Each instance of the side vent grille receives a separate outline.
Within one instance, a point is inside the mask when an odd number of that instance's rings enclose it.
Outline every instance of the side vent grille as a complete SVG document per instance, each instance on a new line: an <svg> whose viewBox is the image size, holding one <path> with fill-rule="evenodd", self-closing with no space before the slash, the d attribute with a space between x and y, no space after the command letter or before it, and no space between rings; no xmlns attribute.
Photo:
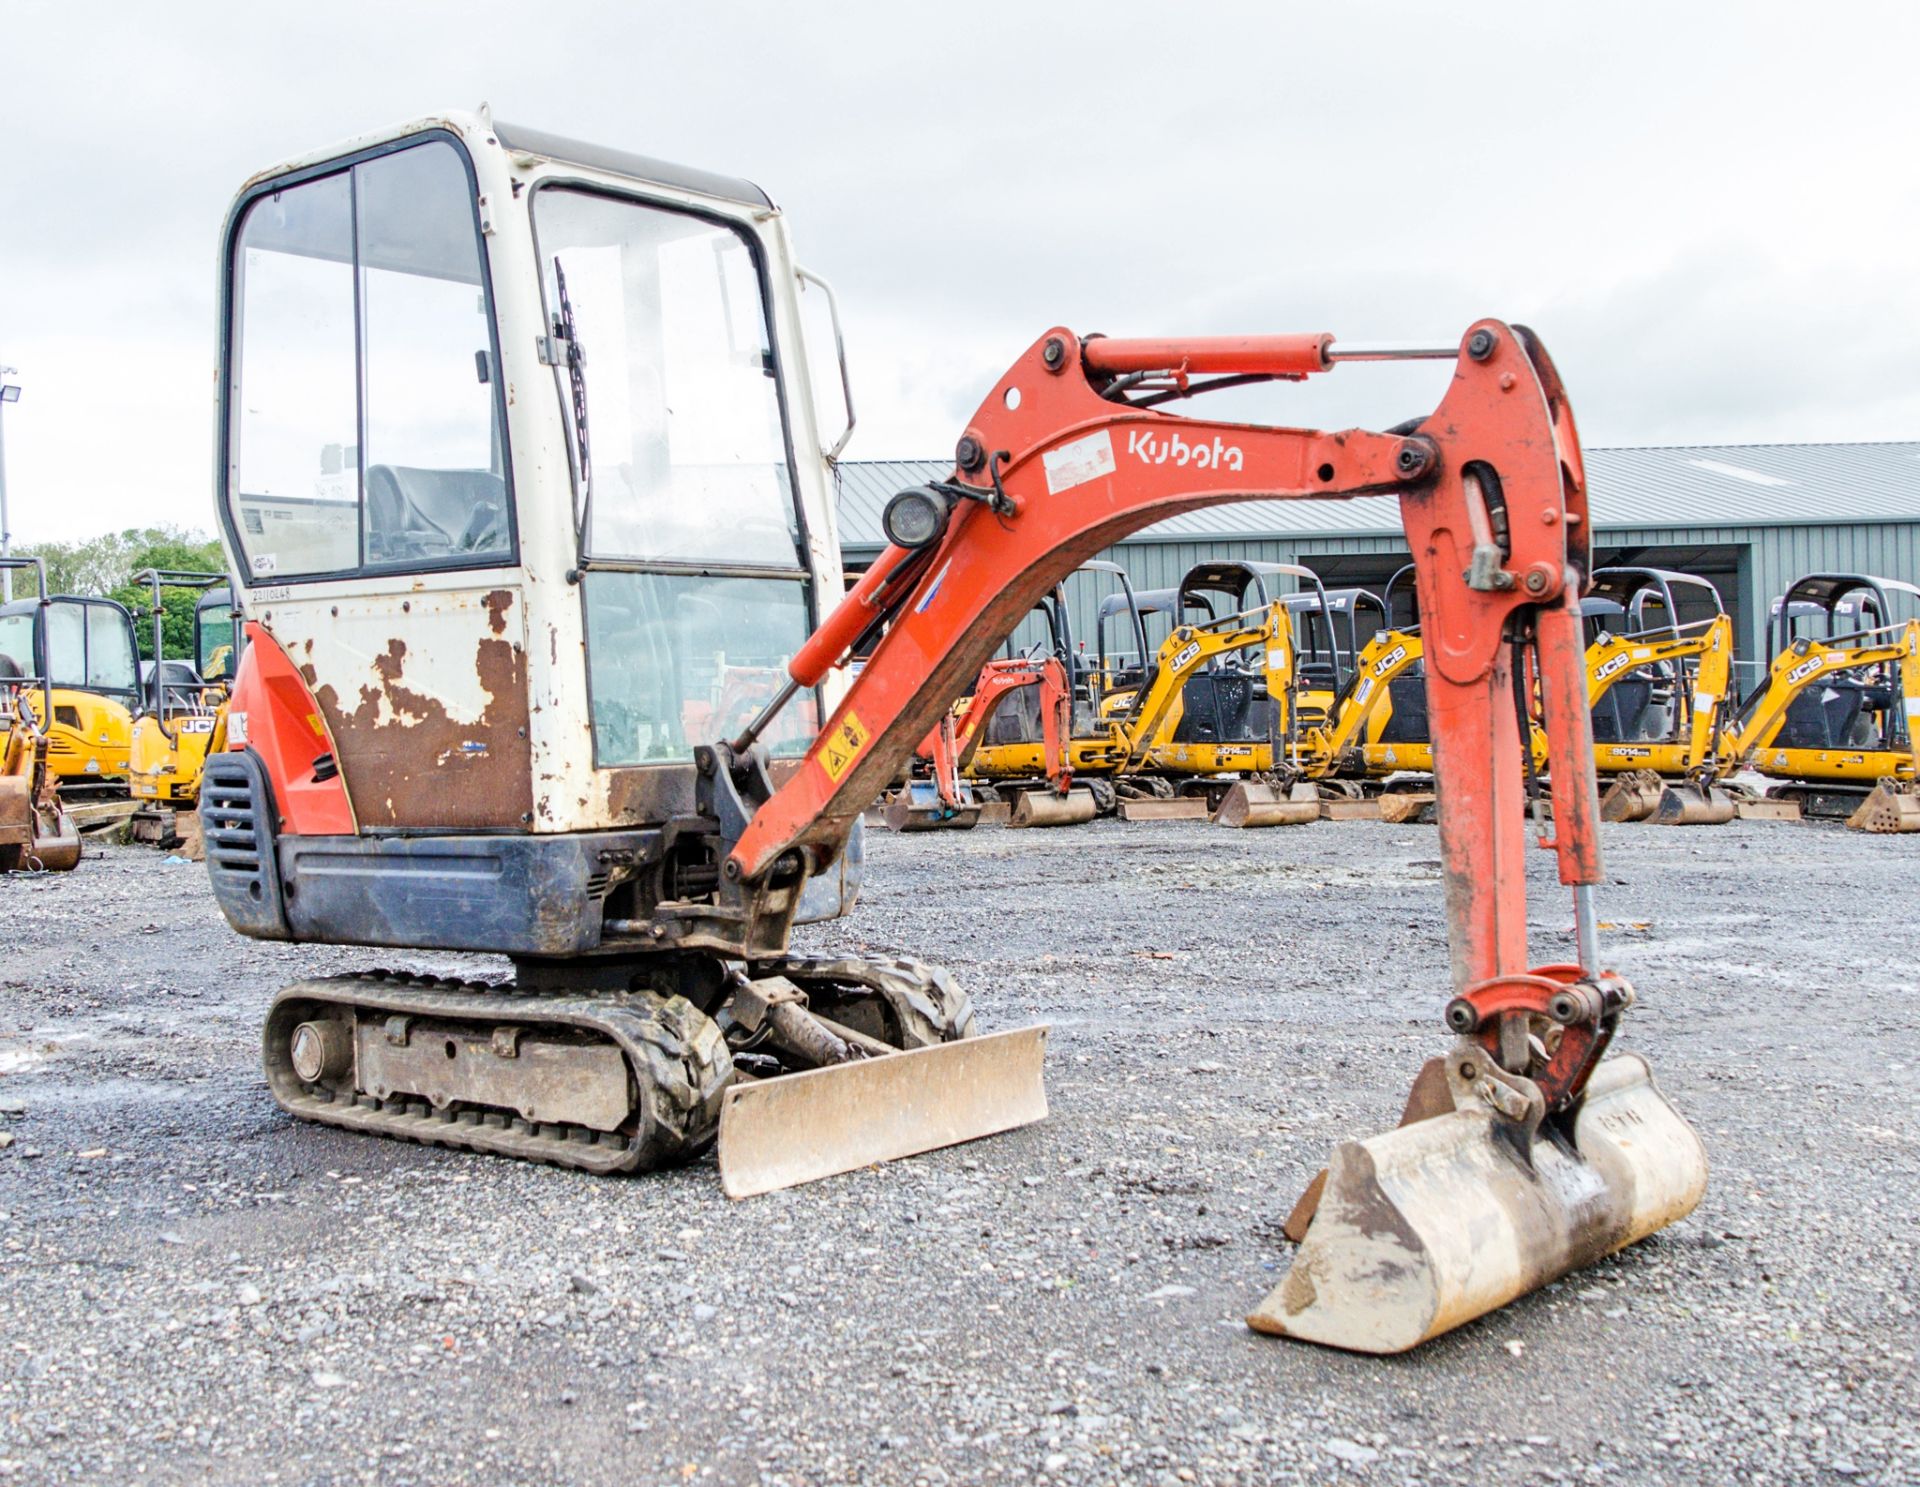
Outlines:
<svg viewBox="0 0 1920 1487"><path fill-rule="evenodd" d="M207 868L214 894L230 924L241 933L261 938L284 939L289 937L275 847L278 828L270 786L258 758L250 751L222 753L208 758L202 774L199 807Z"/></svg>

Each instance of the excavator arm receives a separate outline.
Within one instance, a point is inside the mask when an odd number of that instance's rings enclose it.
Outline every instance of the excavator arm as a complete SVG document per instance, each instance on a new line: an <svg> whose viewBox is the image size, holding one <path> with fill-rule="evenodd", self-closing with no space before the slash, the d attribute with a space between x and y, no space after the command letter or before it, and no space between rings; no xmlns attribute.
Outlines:
<svg viewBox="0 0 1920 1487"><path fill-rule="evenodd" d="M1326 372L1344 358L1327 335L1159 341L1080 338L1061 328L1046 333L1007 371L970 422L948 481L900 493L887 509L890 545L791 663L788 693L811 687L858 648L868 658L800 768L774 791L751 746L771 707L741 739L701 750L702 775L723 798L714 814L739 824L722 875L745 894L766 890L749 917L777 916L794 882L833 861L856 819L1031 605L1082 561L1130 532L1181 512L1234 501L1398 496L1416 567L1437 759L1454 987L1458 994L1526 971L1525 794L1516 657L1536 654L1543 718L1555 759L1585 761L1552 774L1559 876L1580 894L1581 967L1596 972L1587 886L1599 882L1598 816L1577 597L1589 567L1587 494L1573 419L1551 361L1526 330L1486 320L1462 337L1451 385L1436 412L1398 432L1332 432L1209 421L1160 412L1159 402L1206 387L1206 375L1292 379Z"/></svg>

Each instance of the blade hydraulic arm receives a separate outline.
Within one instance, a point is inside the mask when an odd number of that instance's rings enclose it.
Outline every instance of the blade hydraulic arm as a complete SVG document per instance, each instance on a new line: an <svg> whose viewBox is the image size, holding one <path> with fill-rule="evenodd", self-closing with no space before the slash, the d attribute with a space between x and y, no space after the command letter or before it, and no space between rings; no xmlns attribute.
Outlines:
<svg viewBox="0 0 1920 1487"><path fill-rule="evenodd" d="M783 912L803 871L830 863L859 815L1035 601L1084 560L1131 532L1181 512L1234 501L1398 495L1416 570L1440 799L1456 1030L1477 1040L1513 1074L1527 1071L1528 1029L1545 1019L1565 1029L1540 1088L1549 1109L1574 1101L1630 992L1597 972L1589 888L1600 880L1598 810L1578 596L1590 567L1585 481L1573 420L1551 361L1525 329L1483 320L1461 340L1450 387L1436 412L1399 432L1331 432L1211 421L1159 412L1158 404L1208 385L1197 376L1298 380L1343 359L1328 336L1295 336L1138 342L1047 332L1002 377L968 426L949 480L903 492L886 509L890 546L791 662L789 693L811 686L857 650L869 657L797 772L772 791L749 733L701 752L702 777L729 852L722 873L748 922ZM1581 964L1528 972L1525 891L1525 685L1516 685L1515 665L1532 672L1555 767L1551 784L1560 880L1576 887Z"/></svg>

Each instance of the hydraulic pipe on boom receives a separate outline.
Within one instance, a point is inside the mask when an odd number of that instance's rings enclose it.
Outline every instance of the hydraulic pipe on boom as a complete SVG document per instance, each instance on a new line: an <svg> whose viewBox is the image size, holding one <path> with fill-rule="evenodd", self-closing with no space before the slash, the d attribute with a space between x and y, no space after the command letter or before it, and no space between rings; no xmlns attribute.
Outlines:
<svg viewBox="0 0 1920 1487"><path fill-rule="evenodd" d="M1599 1062L1634 994L1599 965L1592 887L1601 881L1597 799L1578 598L1590 573L1589 521L1579 444L1563 388L1545 352L1525 329L1483 320L1462 339L1451 386L1436 413L1399 433L1325 432L1172 417L1153 405L1204 387L1191 375L1290 380L1325 370L1340 358L1326 335L1135 342L1048 331L996 385L958 443L952 477L897 494L885 513L892 544L791 662L789 692L811 687L857 648L869 657L800 767L775 791L753 740L771 709L738 740L701 751L703 800L730 847L721 870L749 944L782 940L795 882L833 862L857 817L1035 601L1083 560L1130 532L1180 512L1232 501L1398 494L1416 569L1436 764L1453 989L1445 1020L1461 1041L1427 1079L1426 1118L1336 1152L1294 1270L1249 1321L1257 1328L1368 1351L1400 1351L1683 1217L1705 1189L1705 1151L1636 1058ZM1530 779L1522 745L1532 684L1553 758L1551 847L1575 900L1578 964L1529 967L1523 855ZM722 1122L750 1117L755 1087L731 1089Z"/></svg>

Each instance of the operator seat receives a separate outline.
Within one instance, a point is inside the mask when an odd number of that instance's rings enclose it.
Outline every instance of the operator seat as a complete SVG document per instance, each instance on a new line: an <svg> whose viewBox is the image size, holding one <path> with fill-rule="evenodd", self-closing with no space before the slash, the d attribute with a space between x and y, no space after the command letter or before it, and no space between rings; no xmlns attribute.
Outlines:
<svg viewBox="0 0 1920 1487"><path fill-rule="evenodd" d="M375 562L401 562L456 554L505 552L506 544L506 509L504 480L488 471L430 469L390 465L368 466L366 491L368 558Z"/></svg>

